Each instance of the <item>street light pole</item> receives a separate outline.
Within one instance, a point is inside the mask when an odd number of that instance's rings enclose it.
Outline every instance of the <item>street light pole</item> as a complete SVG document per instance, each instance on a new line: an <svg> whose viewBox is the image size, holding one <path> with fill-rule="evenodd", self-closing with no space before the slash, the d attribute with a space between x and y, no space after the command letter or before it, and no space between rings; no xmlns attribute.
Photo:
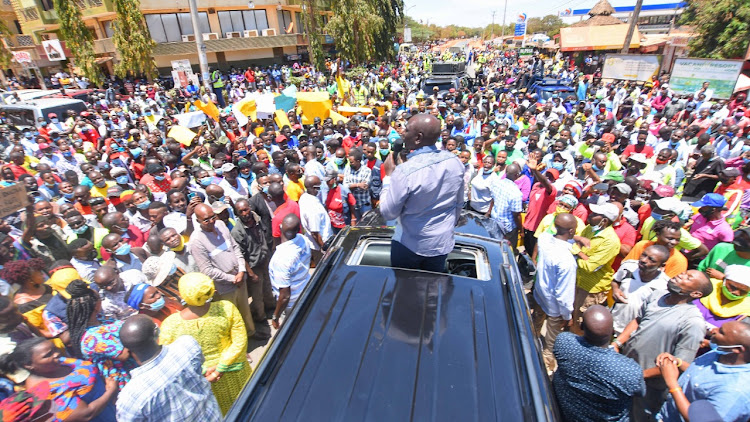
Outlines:
<svg viewBox="0 0 750 422"><path fill-rule="evenodd" d="M492 11L492 16L491 33L490 39L491 41L494 37L494 20L496 12L497 11Z"/></svg>
<svg viewBox="0 0 750 422"><path fill-rule="evenodd" d="M629 51L630 45L639 16L640 11L642 6L643 0L637 0L634 10L630 18L629 27L625 39L621 53L626 55Z"/></svg>
<svg viewBox="0 0 750 422"><path fill-rule="evenodd" d="M505 26L507 11L507 0L505 0L504 7L503 21L501 29L501 44L504 48L505 47L504 38Z"/></svg>
<svg viewBox="0 0 750 422"><path fill-rule="evenodd" d="M191 18L199 60L200 71L203 79L203 83L207 90L211 90L210 78L208 70L208 65L206 53L206 47L203 40L202 32L200 26L197 8L197 0L188 0L189 2L190 12Z"/></svg>

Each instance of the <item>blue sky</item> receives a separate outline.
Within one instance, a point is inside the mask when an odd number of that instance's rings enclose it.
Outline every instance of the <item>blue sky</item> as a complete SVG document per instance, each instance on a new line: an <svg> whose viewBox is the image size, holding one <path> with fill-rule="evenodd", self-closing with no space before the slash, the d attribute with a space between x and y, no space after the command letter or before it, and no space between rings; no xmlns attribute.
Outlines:
<svg viewBox="0 0 750 422"><path fill-rule="evenodd" d="M408 15L413 18L443 26L452 24L470 27L484 27L492 22L492 12L495 11L495 23L501 24L503 17L503 9L505 4L503 0L404 0ZM513 22L519 13L525 13L530 17L539 17L549 14L555 14L567 8L576 9L589 8L596 4L598 0L515 0L508 1L506 23ZM631 6L635 4L635 0L609 0L613 6ZM678 0L644 0L644 4L654 4L669 3ZM576 18L563 18L568 23L574 23L580 19Z"/></svg>

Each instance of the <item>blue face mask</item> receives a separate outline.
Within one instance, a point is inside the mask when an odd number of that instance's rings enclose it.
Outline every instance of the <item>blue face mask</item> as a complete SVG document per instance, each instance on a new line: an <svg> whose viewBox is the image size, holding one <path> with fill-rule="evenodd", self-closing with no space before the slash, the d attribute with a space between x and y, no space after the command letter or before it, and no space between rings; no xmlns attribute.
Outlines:
<svg viewBox="0 0 750 422"><path fill-rule="evenodd" d="M142 153L142 149L139 147L131 149L130 150L130 151L134 158L138 158Z"/></svg>
<svg viewBox="0 0 750 422"><path fill-rule="evenodd" d="M488 175L492 173L492 169L488 170L483 170L483 174Z"/></svg>
<svg viewBox="0 0 750 422"><path fill-rule="evenodd" d="M269 186L267 185L262 187L262 192L266 194L268 194L269 190Z"/></svg>
<svg viewBox="0 0 750 422"><path fill-rule="evenodd" d="M653 212L652 211L651 216L654 220L658 221L663 219L663 216L660 214Z"/></svg>
<svg viewBox="0 0 750 422"><path fill-rule="evenodd" d="M147 305L149 310L154 311L158 311L162 309L165 305L165 300L163 296L158 299L152 303Z"/></svg>
<svg viewBox="0 0 750 422"><path fill-rule="evenodd" d="M152 112L147 112L146 111L145 116L151 116L152 114Z"/></svg>
<svg viewBox="0 0 750 422"><path fill-rule="evenodd" d="M223 170L219 169L215 169L215 172L216 176L223 176Z"/></svg>
<svg viewBox="0 0 750 422"><path fill-rule="evenodd" d="M48 123L46 122L42 122L41 125L43 127L47 127Z"/></svg>
<svg viewBox="0 0 750 422"><path fill-rule="evenodd" d="M204 187L206 187L211 184L212 178L210 177L204 177L199 180L200 185Z"/></svg>
<svg viewBox="0 0 750 422"><path fill-rule="evenodd" d="M32 139L33 135L33 133L29 132L25 132L24 135L26 139Z"/></svg>
<svg viewBox="0 0 750 422"><path fill-rule="evenodd" d="M729 345L725 346L716 344L716 343L712 341L709 343L710 349L720 355L727 355L732 353L734 353L730 350L734 348L742 347L742 345Z"/></svg>
<svg viewBox="0 0 750 422"><path fill-rule="evenodd" d="M559 162L552 162L551 167L553 169L555 169L559 171L563 171L564 167L563 163Z"/></svg>
<svg viewBox="0 0 750 422"><path fill-rule="evenodd" d="M130 244L126 243L117 248L114 252L114 254L120 256L124 255L128 255L130 252L131 248Z"/></svg>
<svg viewBox="0 0 750 422"><path fill-rule="evenodd" d="M71 153L73 152L67 151L62 153L63 157L67 158L71 158L73 154Z"/></svg>
<svg viewBox="0 0 750 422"><path fill-rule="evenodd" d="M389 155L390 151L389 149L379 149L380 154L383 156Z"/></svg>
<svg viewBox="0 0 750 422"><path fill-rule="evenodd" d="M115 179L118 184L122 184L123 185L128 183L128 179L129 180L127 175L122 175L124 176L119 176Z"/></svg>
<svg viewBox="0 0 750 422"><path fill-rule="evenodd" d="M139 204L135 204L138 209L146 209L150 206L151 202L151 201L147 199L143 202Z"/></svg>
<svg viewBox="0 0 750 422"><path fill-rule="evenodd" d="M59 122L59 119L56 118L52 118L51 121L54 125L55 124Z"/></svg>
<svg viewBox="0 0 750 422"><path fill-rule="evenodd" d="M592 163L592 167L594 170L595 171L601 171L601 168L600 168L595 164Z"/></svg>
<svg viewBox="0 0 750 422"><path fill-rule="evenodd" d="M727 134L725 134L729 137L733 137L734 136L734 132L727 132Z"/></svg>
<svg viewBox="0 0 750 422"><path fill-rule="evenodd" d="M84 233L88 229L88 225L87 224L83 224L83 225L75 229L72 229L75 234L79 235Z"/></svg>
<svg viewBox="0 0 750 422"><path fill-rule="evenodd" d="M166 176L162 175L153 176L155 177L153 178L157 181L161 181L165 180Z"/></svg>
<svg viewBox="0 0 750 422"><path fill-rule="evenodd" d="M64 193L63 196L65 199L72 200L73 198L73 193Z"/></svg>
<svg viewBox="0 0 750 422"><path fill-rule="evenodd" d="M345 158L341 158L338 157L334 158L334 163L339 166L344 164L345 160Z"/></svg>
<svg viewBox="0 0 750 422"><path fill-rule="evenodd" d="M241 173L240 172L239 176L247 180L250 180L252 177L252 173L245 174Z"/></svg>

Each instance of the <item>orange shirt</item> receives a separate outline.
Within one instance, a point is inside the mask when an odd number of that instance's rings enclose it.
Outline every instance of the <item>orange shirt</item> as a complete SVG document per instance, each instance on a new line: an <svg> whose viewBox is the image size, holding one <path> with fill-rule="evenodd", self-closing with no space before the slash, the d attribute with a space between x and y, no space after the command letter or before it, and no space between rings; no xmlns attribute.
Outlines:
<svg viewBox="0 0 750 422"><path fill-rule="evenodd" d="M666 262L664 272L671 278L688 270L688 260L681 252L675 249L671 249L669 258ZM638 260L645 249L649 246L653 245L656 242L645 240L643 240L635 244L635 245L623 261L628 260Z"/></svg>

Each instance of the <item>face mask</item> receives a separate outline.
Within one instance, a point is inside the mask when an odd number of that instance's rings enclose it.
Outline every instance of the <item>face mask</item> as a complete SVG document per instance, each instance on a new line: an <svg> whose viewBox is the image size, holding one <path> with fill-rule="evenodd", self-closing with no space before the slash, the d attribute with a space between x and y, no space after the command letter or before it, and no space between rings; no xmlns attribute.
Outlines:
<svg viewBox="0 0 750 422"><path fill-rule="evenodd" d="M46 122L42 122L41 125L43 127L47 127L48 123Z"/></svg>
<svg viewBox="0 0 750 422"><path fill-rule="evenodd" d="M250 173L246 174L240 173L239 176L247 180L250 180L252 176L252 174Z"/></svg>
<svg viewBox="0 0 750 422"><path fill-rule="evenodd" d="M145 116L151 116L152 114L152 112L147 112L146 111Z"/></svg>
<svg viewBox="0 0 750 422"><path fill-rule="evenodd" d="M124 176L119 176L116 178L116 182L123 185L128 183L128 176L126 175L122 175Z"/></svg>
<svg viewBox="0 0 750 422"><path fill-rule="evenodd" d="M87 231L89 227L88 226L87 224L83 224L83 225L75 229L72 229L74 233L78 235L82 234Z"/></svg>
<svg viewBox="0 0 750 422"><path fill-rule="evenodd" d="M727 134L726 135L731 138L732 137L734 136L734 132L727 132Z"/></svg>
<svg viewBox="0 0 750 422"><path fill-rule="evenodd" d="M267 185L262 187L262 192L267 195L269 191L269 186Z"/></svg>
<svg viewBox="0 0 750 422"><path fill-rule="evenodd" d="M345 160L345 158L341 158L337 157L333 159L335 164L340 166L344 164Z"/></svg>
<svg viewBox="0 0 750 422"><path fill-rule="evenodd" d="M73 193L63 193L63 197L66 199L70 200L73 199Z"/></svg>
<svg viewBox="0 0 750 422"><path fill-rule="evenodd" d="M199 180L200 185L204 187L206 187L211 184L212 178L210 177L204 177Z"/></svg>
<svg viewBox="0 0 750 422"><path fill-rule="evenodd" d="M592 225L592 230L595 235L602 231L606 227L603 227L600 223L599 225L593 226Z"/></svg>
<svg viewBox="0 0 750 422"><path fill-rule="evenodd" d="M45 182L45 185L48 187L52 188L56 185L55 184L54 182L51 183Z"/></svg>
<svg viewBox="0 0 750 422"><path fill-rule="evenodd" d="M135 205L139 209L146 209L150 206L151 202L151 201L147 199L143 202Z"/></svg>
<svg viewBox="0 0 750 422"><path fill-rule="evenodd" d="M674 294L681 295L684 293L683 289L679 287L675 281L671 280L670 279L667 283L667 287L668 291Z"/></svg>
<svg viewBox="0 0 750 422"><path fill-rule="evenodd" d="M387 156L390 152L390 150L388 149L379 149L381 156Z"/></svg>
<svg viewBox="0 0 750 422"><path fill-rule="evenodd" d="M24 134L25 138L28 139L32 139L33 135L31 132L28 132Z"/></svg>
<svg viewBox="0 0 750 422"><path fill-rule="evenodd" d="M732 293L731 293L724 283L722 283L722 292L726 298L732 301L735 301L743 299L749 295L739 296Z"/></svg>
<svg viewBox="0 0 750 422"><path fill-rule="evenodd" d="M603 170L596 165L597 164L592 164L592 169L593 167L594 171L600 171Z"/></svg>
<svg viewBox="0 0 750 422"><path fill-rule="evenodd" d="M67 158L71 158L73 154L72 153L72 152L67 151L62 153L63 157Z"/></svg>
<svg viewBox="0 0 750 422"><path fill-rule="evenodd" d="M139 147L131 149L130 150L130 151L134 158L138 158L142 153L142 149Z"/></svg>
<svg viewBox="0 0 750 422"><path fill-rule="evenodd" d="M51 121L54 125L55 124L59 122L59 119L56 118L52 118Z"/></svg>
<svg viewBox="0 0 750 422"><path fill-rule="evenodd" d="M166 176L162 175L158 176L154 176L154 179L157 181L161 181L165 180Z"/></svg>
<svg viewBox="0 0 750 422"><path fill-rule="evenodd" d="M492 173L492 169L488 170L483 170L483 174L486 175L488 175Z"/></svg>
<svg viewBox="0 0 750 422"><path fill-rule="evenodd" d="M154 311L158 311L162 309L165 305L165 300L163 296L158 299L152 303L147 305L149 310Z"/></svg>
<svg viewBox="0 0 750 422"><path fill-rule="evenodd" d="M743 163L746 164L749 162L750 162L750 159L743 157L742 156Z"/></svg>
<svg viewBox="0 0 750 422"><path fill-rule="evenodd" d="M715 352L720 355L727 355L732 353L734 353L730 350L734 348L742 347L742 345L728 345L724 346L716 344L715 342L711 341L709 345L712 351Z"/></svg>
<svg viewBox="0 0 750 422"><path fill-rule="evenodd" d="M128 255L130 252L131 248L130 244L126 243L125 243L114 251L114 255L122 256L123 255Z"/></svg>
<svg viewBox="0 0 750 422"><path fill-rule="evenodd" d="M553 162L551 166L552 169L555 169L559 171L563 171L564 167L563 163L561 162Z"/></svg>
<svg viewBox="0 0 750 422"><path fill-rule="evenodd" d="M219 169L215 169L215 172L216 176L222 176L223 174L223 170Z"/></svg>
<svg viewBox="0 0 750 422"><path fill-rule="evenodd" d="M95 186L99 188L102 188L106 186L106 181L101 181L103 182L96 183Z"/></svg>
<svg viewBox="0 0 750 422"><path fill-rule="evenodd" d="M663 215L653 212L652 211L651 216L654 220L658 221L663 219Z"/></svg>

